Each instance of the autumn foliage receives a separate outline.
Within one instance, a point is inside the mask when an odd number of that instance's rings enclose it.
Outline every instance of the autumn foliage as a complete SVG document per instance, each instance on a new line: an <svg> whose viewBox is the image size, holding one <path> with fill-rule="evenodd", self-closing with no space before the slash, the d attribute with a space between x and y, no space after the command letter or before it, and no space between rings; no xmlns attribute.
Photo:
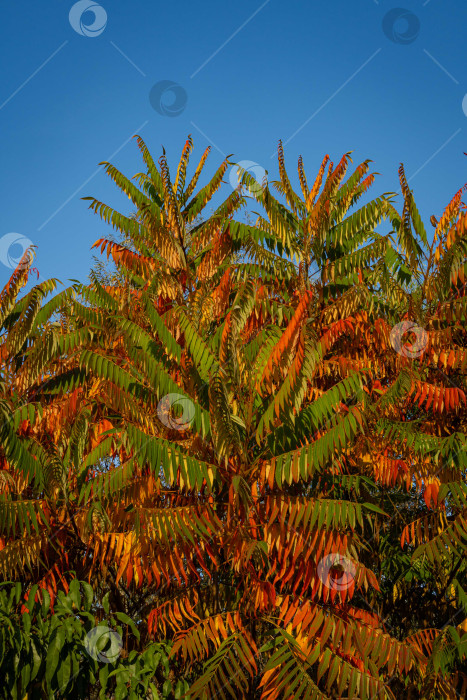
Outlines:
<svg viewBox="0 0 467 700"><path fill-rule="evenodd" d="M197 187L209 149L188 178L192 141L189 137L174 176L164 153L156 164L141 137L136 137L145 168L131 181L109 163L105 171L133 204L134 213L128 217L89 197L90 206L118 235L103 237L94 245L112 265L96 264L88 282L59 290L57 280L37 283L21 296L30 274L34 253L28 251L1 294L0 577L5 582L20 582L22 612L36 625L41 604L51 619L66 615L65 596L78 596L79 581L90 583L97 602L83 613L102 623L112 614L129 626L115 674L93 667L88 678L62 670L72 657L66 635L43 642L62 656L52 670L21 680L17 670L7 676L8 697L42 697L41 691L77 698L99 684L101 697L173 697L175 678L183 679L177 698L446 698L465 697L467 648L466 311L467 212L460 189L427 233L400 166L401 195L369 196L375 179L367 160L352 171L350 153L334 165L326 155L315 178L309 181L300 157L296 189L289 180L281 143L278 149L279 181L259 183L241 167L236 191L224 183L232 163L225 159L206 186ZM168 644L165 676L150 665L162 644ZM255 224L244 223L243 208L259 210ZM22 646L23 664L33 663L34 653ZM4 648L20 653L2 631Z"/></svg>

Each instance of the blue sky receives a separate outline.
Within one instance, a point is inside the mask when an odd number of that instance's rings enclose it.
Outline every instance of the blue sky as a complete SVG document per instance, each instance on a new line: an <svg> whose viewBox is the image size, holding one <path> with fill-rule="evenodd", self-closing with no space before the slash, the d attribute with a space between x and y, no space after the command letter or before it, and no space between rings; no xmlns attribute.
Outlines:
<svg viewBox="0 0 467 700"><path fill-rule="evenodd" d="M85 281L92 259L91 244L108 230L80 198L89 194L125 212L129 204L97 165L108 158L130 177L143 168L132 135L139 132L157 158L163 145L174 164L189 132L195 140L195 158L211 143L211 173L227 153L260 164L274 180L278 171L272 154L280 137L284 141L288 166L295 173L298 154L302 154L310 180L326 152L336 161L345 151L352 150L355 164L366 158L374 159L374 169L380 174L372 194L398 190L397 167L402 160L423 216L438 215L452 196L467 180L467 60L467 2L459 0L357 0L303 0L221 3L217 1L153 3L141 0L88 2L96 11L81 12L84 2L69 16L72 0L17 1L2 4L1 43L3 69L0 93L2 218L0 232L0 281L3 285L11 273L8 264L21 250L11 241L28 239L38 246L37 265L41 277L75 278ZM156 112L148 98L154 85L167 80L179 85L174 117ZM165 92L159 103L169 109L172 93Z"/></svg>

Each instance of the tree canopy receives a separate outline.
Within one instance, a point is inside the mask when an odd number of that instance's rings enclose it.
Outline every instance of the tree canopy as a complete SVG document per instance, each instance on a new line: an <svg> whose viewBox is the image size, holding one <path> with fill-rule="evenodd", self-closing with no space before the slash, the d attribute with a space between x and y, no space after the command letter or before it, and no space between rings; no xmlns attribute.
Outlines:
<svg viewBox="0 0 467 700"><path fill-rule="evenodd" d="M208 180L205 173L209 148L190 172L193 143L189 136L175 170L170 169L165 151L155 163L143 139L136 137L144 169L131 180L107 162L104 170L133 204L128 216L91 197L89 207L113 230L94 244L112 265L96 264L87 283L61 288L57 279L38 283L21 295L30 277L34 251L28 249L1 294L0 557L0 662L3 697L256 698L348 698L464 698L467 686L467 483L466 317L467 209L460 189L427 231L400 166L400 196L386 193L371 199L375 178L368 160L354 167L349 152L335 165L326 155L316 173L307 174L301 157L294 186L279 142L277 182L259 181L240 167L235 191L225 180L235 161L226 158Z"/></svg>

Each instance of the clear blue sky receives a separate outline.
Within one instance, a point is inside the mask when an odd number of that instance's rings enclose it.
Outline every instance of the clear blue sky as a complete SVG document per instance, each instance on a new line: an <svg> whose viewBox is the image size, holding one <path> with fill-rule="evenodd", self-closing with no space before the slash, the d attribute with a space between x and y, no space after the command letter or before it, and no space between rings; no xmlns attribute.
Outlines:
<svg viewBox="0 0 467 700"><path fill-rule="evenodd" d="M370 157L380 175L373 194L397 189L397 167L403 161L424 218L438 213L467 178L467 109L466 43L467 7L465 0L400 0L403 11L391 0L302 0L170 2L101 0L97 13L74 11L75 30L70 23L71 0L3 2L0 46L3 62L0 107L2 217L0 239L13 231L38 245L37 266L42 277L86 279L91 261L91 245L107 228L79 198L90 194L126 212L129 204L98 167L99 161L110 159L129 176L142 169L136 144L129 139L138 130L158 158L163 144L171 162L176 162L187 134L192 133L197 156L212 142L211 169L218 165L224 153L259 163L274 178L278 172L272 154L280 137L286 144L288 168L295 172L297 156L302 153L310 179L326 152L336 161L346 150L354 150L354 163ZM176 117L159 114L151 105L149 95L154 84L164 80L179 84L186 93L186 105ZM4 284L11 271L0 262L0 282ZM95 36L78 34L95 21ZM171 98L166 92L163 105Z"/></svg>

